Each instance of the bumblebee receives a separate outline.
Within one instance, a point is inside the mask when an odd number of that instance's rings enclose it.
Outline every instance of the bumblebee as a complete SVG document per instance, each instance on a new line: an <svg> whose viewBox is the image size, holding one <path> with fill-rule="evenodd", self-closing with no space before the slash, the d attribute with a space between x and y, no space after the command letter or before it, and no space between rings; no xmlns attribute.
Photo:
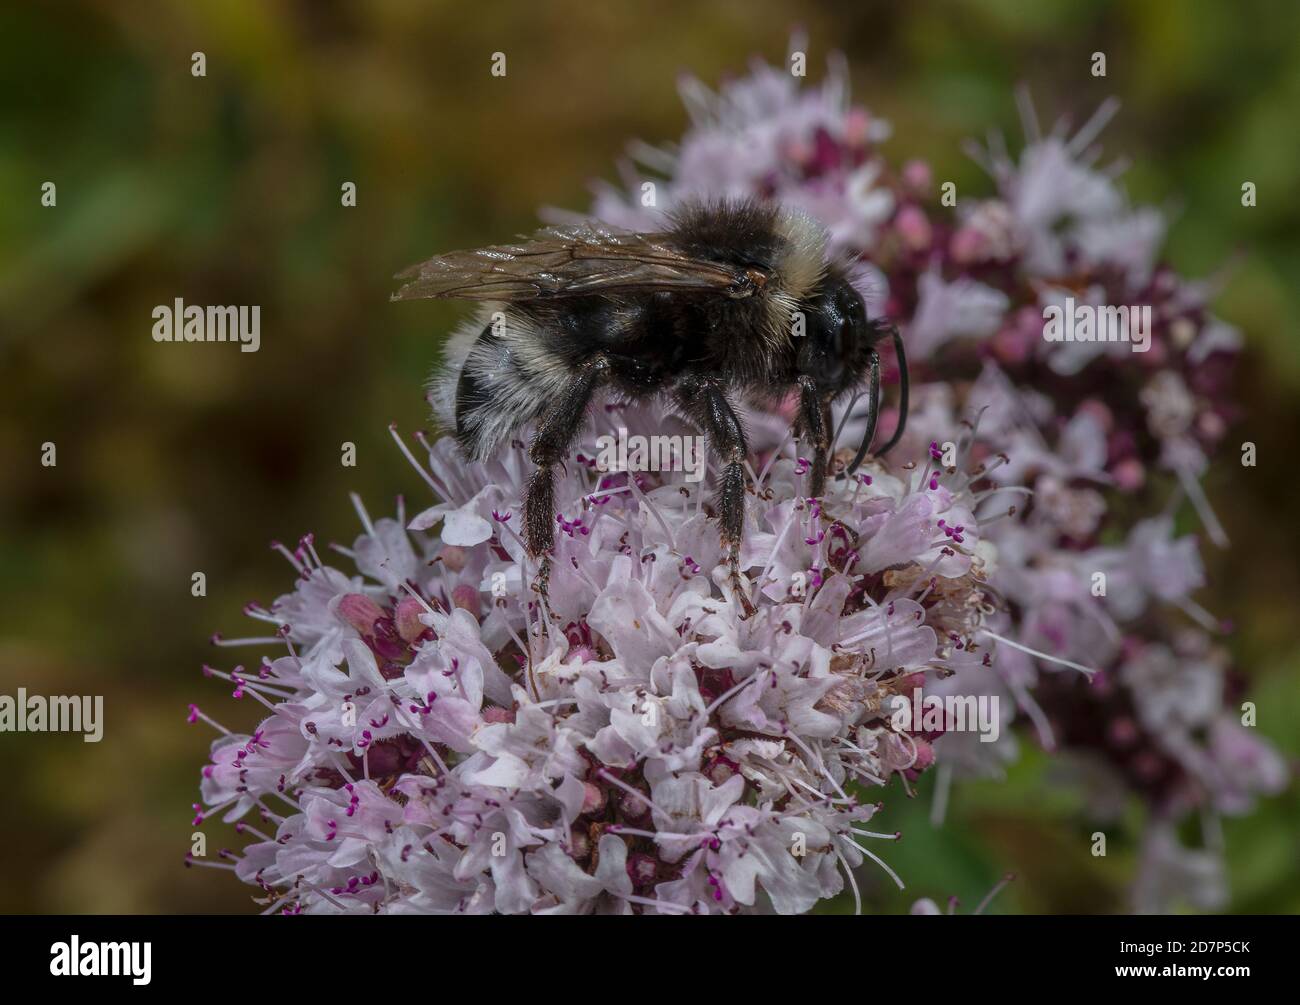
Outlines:
<svg viewBox="0 0 1300 1005"><path fill-rule="evenodd" d="M482 311L453 334L430 390L434 407L470 458L483 461L525 424L534 425L530 456L535 465L524 503L525 544L535 559L548 555L554 544L554 468L576 444L594 396L606 391L634 401L663 395L704 433L722 465L715 506L737 596L749 611L737 570L744 519L746 439L732 402L738 397L770 409L796 390L800 401L794 431L814 447L808 495L821 496L828 473L833 401L866 385L865 435L845 473L855 472L872 445L881 404L879 343L892 340L901 372L898 428L875 455L885 454L902 436L907 410L907 368L902 341L894 326L868 318L862 298L849 280L845 266L827 260L825 229L801 213L750 200L695 203L680 209L659 233L632 233L594 223L546 228L517 243L440 254L397 275L404 283L391 299L449 298L485 302Z"/></svg>

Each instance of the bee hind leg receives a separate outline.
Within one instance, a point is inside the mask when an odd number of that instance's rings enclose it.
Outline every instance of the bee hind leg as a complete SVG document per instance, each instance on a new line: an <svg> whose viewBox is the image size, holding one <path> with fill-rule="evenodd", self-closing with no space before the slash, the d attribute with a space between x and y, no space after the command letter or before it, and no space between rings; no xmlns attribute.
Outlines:
<svg viewBox="0 0 1300 1005"><path fill-rule="evenodd" d="M524 503L525 543L529 556L540 561L539 572L534 587L545 598L549 577L555 525L554 469L563 459L580 432L593 394L608 377L608 363L603 356L597 356L582 366L540 418L530 448L530 458L537 466L527 486Z"/></svg>
<svg viewBox="0 0 1300 1005"><path fill-rule="evenodd" d="M744 528L746 487L744 466L747 450L743 429L720 384L713 379L687 376L676 385L676 397L685 414L701 427L724 465L716 500L721 528L722 545L728 556L730 586L735 599L742 609L742 617L749 618L756 612L739 569L739 550Z"/></svg>

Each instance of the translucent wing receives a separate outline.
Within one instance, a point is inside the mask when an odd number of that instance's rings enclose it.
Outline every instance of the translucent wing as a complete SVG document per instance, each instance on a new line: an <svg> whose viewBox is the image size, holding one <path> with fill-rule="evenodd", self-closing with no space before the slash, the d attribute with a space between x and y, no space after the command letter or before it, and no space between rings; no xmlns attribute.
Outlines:
<svg viewBox="0 0 1300 1005"><path fill-rule="evenodd" d="M765 284L768 277L762 270L695 258L674 247L665 234L638 234L590 224L546 228L521 243L452 252L429 259L397 274L405 282L391 300L434 298L516 301L639 292L670 291L714 293L735 298L750 296Z"/></svg>

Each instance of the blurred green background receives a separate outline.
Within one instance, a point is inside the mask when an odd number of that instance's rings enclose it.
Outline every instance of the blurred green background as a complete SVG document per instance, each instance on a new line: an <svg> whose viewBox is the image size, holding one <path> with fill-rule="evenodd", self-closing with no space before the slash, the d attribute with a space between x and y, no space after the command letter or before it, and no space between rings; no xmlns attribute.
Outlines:
<svg viewBox="0 0 1300 1005"><path fill-rule="evenodd" d="M895 125L888 158L925 157L963 192L987 192L988 182L958 150L961 139L997 127L1019 140L1012 87L1028 83L1042 118L1083 117L1112 92L1126 104L1104 137L1107 152L1130 157L1129 194L1177 210L1168 255L1189 274L1207 273L1239 250L1245 254L1217 308L1249 338L1239 391L1250 412L1207 484L1235 546L1212 554L1205 604L1240 627L1232 643L1260 709L1260 728L1294 759L1300 752L1300 659L1295 612L1300 585L1295 437L1300 425L1300 212L1296 108L1300 107L1300 8L1291 3L924 3L716 2L484 4L243 0L105 3L4 4L0 33L0 693L104 694L107 736L96 746L66 734L0 735L6 792L0 817L0 912L252 911L251 891L220 871L183 869L197 778L212 733L184 722L191 699L238 729L254 725L260 708L199 675L201 663L234 664L206 643L211 632L244 633L243 603L271 600L291 584L290 570L266 545L307 532L349 544L356 528L346 493L354 488L379 512L402 490L425 497L386 433L391 420L407 431L427 423L420 388L456 306L388 304L394 271L439 250L485 243L533 228L540 204L585 208L591 178L610 177L627 140L673 141L686 125L674 79L687 68L712 85L756 55L782 60L791 28L806 28L814 80L832 47L848 53L856 98ZM1122 911L1134 847L1114 838L1107 859L1093 859L1076 798L1047 780L1042 756L1029 750L1007 783L959 787L942 831L927 826L928 782L914 802L891 792L879 828L907 833L885 856L910 883L905 896L863 869L869 907L897 911L918 896L960 896L969 909L1009 869L1020 875L994 911ZM1236 911L1300 912L1300 805L1294 791L1225 826ZM247 355L228 345L159 346L150 339L152 307L179 297L193 303L262 305L262 350ZM1258 468L1236 465L1237 439L1258 443ZM1087 73L1095 50L1109 57L1104 81ZM1258 208L1239 205L1244 180L1258 184ZM357 468L340 467L342 442L358 445ZM42 442L57 443L58 467L40 466ZM507 53L508 76L489 75L492 52ZM357 207L340 206L342 182L357 183ZM206 572L208 596L190 596L193 571ZM57 184L57 208L40 206L43 182ZM207 77L190 76L192 52L206 53ZM209 823L213 848L234 837Z"/></svg>

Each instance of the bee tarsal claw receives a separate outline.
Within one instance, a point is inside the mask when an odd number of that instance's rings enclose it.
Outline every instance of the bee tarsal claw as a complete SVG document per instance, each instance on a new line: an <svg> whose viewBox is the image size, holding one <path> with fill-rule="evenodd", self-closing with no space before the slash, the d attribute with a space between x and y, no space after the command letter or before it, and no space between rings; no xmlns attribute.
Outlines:
<svg viewBox="0 0 1300 1005"><path fill-rule="evenodd" d="M757 612L756 608L749 596L749 585L745 576L740 572L739 563L739 545L732 545L729 550L728 566L729 568L728 583L734 599L741 609L741 620L746 620L754 616Z"/></svg>
<svg viewBox="0 0 1300 1005"><path fill-rule="evenodd" d="M541 557L537 573L531 585L531 589L544 601L549 600L549 583L552 566L552 558L550 553L544 553Z"/></svg>

